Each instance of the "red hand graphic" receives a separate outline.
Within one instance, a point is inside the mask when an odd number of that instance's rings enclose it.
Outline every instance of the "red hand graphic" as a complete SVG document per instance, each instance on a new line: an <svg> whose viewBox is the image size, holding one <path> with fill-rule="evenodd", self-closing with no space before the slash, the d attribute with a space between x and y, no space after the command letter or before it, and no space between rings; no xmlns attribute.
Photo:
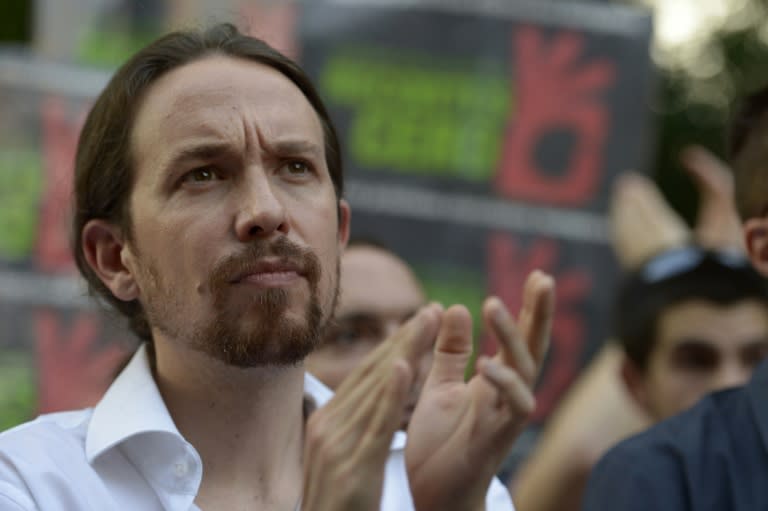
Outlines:
<svg viewBox="0 0 768 511"><path fill-rule="evenodd" d="M127 351L114 343L101 347L96 347L99 335L99 318L91 313L82 313L73 320L69 331L65 331L60 317L54 310L42 310L37 313L35 320L37 360L38 364L38 411L41 413L92 406L97 402L113 379L116 369L128 356Z"/></svg>
<svg viewBox="0 0 768 511"><path fill-rule="evenodd" d="M583 37L570 33L559 33L548 45L543 39L540 30L532 27L524 27L516 32L513 42L515 60L517 96L514 103L516 110L508 125L496 185L502 195L512 198L570 206L582 205L591 199L600 177L602 151L608 129L608 112L599 95L615 80L614 65L603 58L583 64L578 62L584 46ZM572 133L576 141L569 157L566 171L563 175L549 176L536 160L536 146L546 134L563 130Z"/></svg>

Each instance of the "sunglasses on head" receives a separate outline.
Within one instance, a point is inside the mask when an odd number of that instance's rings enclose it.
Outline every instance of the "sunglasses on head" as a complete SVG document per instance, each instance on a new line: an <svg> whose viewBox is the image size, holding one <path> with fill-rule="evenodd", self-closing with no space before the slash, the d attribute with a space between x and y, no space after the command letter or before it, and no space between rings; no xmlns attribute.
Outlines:
<svg viewBox="0 0 768 511"><path fill-rule="evenodd" d="M721 266L737 270L746 269L751 269L751 264L748 258L738 249L720 249L716 250L706 249L693 245L686 246L665 251L653 257L646 262L640 271L641 279L647 283L654 283L686 273L692 270L708 260Z"/></svg>

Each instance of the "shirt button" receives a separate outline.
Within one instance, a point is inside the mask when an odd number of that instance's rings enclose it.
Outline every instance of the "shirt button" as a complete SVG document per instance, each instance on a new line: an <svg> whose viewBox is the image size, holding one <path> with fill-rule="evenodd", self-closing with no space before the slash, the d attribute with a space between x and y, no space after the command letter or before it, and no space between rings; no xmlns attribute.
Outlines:
<svg viewBox="0 0 768 511"><path fill-rule="evenodd" d="M177 477L183 477L187 475L188 471L188 467L187 463L181 462L177 463L175 463L174 468L174 472Z"/></svg>

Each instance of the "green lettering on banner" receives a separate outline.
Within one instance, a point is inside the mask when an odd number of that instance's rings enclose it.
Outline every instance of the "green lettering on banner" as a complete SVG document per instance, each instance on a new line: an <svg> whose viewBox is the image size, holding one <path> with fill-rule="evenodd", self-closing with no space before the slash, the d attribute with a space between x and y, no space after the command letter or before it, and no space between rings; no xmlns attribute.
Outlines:
<svg viewBox="0 0 768 511"><path fill-rule="evenodd" d="M40 157L33 151L19 151L4 149L0 154L0 260L19 262L29 257L34 244L39 212L39 202L42 186Z"/></svg>
<svg viewBox="0 0 768 511"><path fill-rule="evenodd" d="M351 122L347 136L351 156L359 166L372 170L381 169L409 174L450 176L476 181L487 181L495 170L501 145L504 125L511 114L513 95L511 83L504 70L470 61L439 59L431 55L406 55L380 50L342 48L331 56L320 78L320 86L329 102L352 110Z"/></svg>

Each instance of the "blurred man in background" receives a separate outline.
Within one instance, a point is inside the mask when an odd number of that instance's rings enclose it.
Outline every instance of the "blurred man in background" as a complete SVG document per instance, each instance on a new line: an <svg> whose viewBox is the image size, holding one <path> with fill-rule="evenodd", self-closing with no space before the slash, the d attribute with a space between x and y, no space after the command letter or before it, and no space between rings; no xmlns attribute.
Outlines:
<svg viewBox="0 0 768 511"><path fill-rule="evenodd" d="M621 178L615 187L611 211L614 249L626 273L618 294L614 331L616 342L608 342L583 373L552 418L542 440L514 482L517 508L526 511L579 509L588 476L597 460L618 441L690 406L712 390L744 384L768 349L768 292L762 279L751 267L742 247L741 232L732 198L732 178L726 166L704 148L694 147L683 152L683 163L697 185L701 206L693 233L669 207L654 184L646 178L632 173Z"/></svg>
<svg viewBox="0 0 768 511"><path fill-rule="evenodd" d="M755 371L748 385L711 394L685 413L675 416L651 429L618 445L601 460L592 474L584 503L584 509L589 511L613 510L619 505L624 510L668 509L679 511L717 510L748 511L768 508L768 408L768 361L763 361ZM761 274L768 276L768 169L765 163L768 159L768 87L747 98L735 119L731 135L731 155L734 172L736 205L743 222L743 238L752 263Z"/></svg>
<svg viewBox="0 0 768 511"><path fill-rule="evenodd" d="M407 263L388 249L374 242L359 240L351 240L341 257L340 270L340 296L334 321L328 330L321 345L305 360L307 370L334 391L364 360L367 356L399 328L425 304L425 293L419 281ZM430 352L422 357L420 369L414 379L401 429L405 429L412 413L432 359Z"/></svg>
<svg viewBox="0 0 768 511"><path fill-rule="evenodd" d="M742 385L748 380L753 370L768 352L768 289L742 252L731 250L708 250L696 245L687 245L660 253L627 277L621 288L617 302L616 336L625 354L622 370L623 379L632 396L653 421L659 421L685 410L710 391Z"/></svg>

